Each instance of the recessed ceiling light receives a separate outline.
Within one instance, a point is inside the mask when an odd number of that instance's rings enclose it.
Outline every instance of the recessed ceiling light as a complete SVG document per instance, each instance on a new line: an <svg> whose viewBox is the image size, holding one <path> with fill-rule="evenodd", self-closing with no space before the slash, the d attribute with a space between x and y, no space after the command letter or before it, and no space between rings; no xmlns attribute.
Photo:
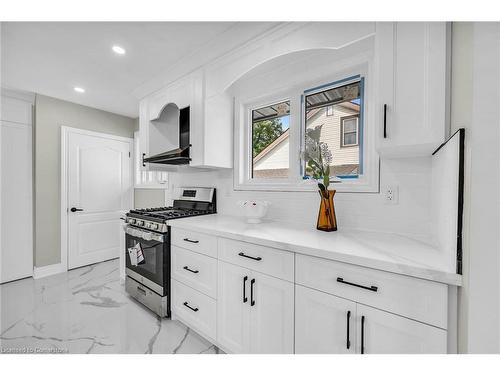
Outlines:
<svg viewBox="0 0 500 375"><path fill-rule="evenodd" d="M125 49L117 45L114 45L112 48L112 50L116 53L120 55L124 55L126 53Z"/></svg>
<svg viewBox="0 0 500 375"><path fill-rule="evenodd" d="M74 87L74 91L78 92L79 93L84 93L85 91L86 90L80 87Z"/></svg>

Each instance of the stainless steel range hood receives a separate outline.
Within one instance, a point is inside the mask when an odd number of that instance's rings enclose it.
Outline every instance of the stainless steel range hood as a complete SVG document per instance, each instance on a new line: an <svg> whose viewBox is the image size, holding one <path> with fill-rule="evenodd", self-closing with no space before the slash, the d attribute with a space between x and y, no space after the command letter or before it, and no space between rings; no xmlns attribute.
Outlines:
<svg viewBox="0 0 500 375"><path fill-rule="evenodd" d="M150 163L163 164L178 165L189 164L191 159L189 153L191 144L186 147L175 149L146 158L142 159L144 163Z"/></svg>

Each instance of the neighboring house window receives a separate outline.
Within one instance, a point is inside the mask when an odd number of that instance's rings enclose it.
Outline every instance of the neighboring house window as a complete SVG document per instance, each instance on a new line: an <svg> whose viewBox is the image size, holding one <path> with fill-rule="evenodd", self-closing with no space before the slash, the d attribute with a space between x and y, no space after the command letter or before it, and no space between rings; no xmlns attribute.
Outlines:
<svg viewBox="0 0 500 375"><path fill-rule="evenodd" d="M266 178L287 178L289 173L289 155L288 148L290 101L286 101L269 105L252 110L251 114L252 118L252 172L251 177L255 179Z"/></svg>
<svg viewBox="0 0 500 375"><path fill-rule="evenodd" d="M150 188L159 188L164 189L168 188L168 172L160 171L141 171L141 159L139 147L139 132L134 132L134 153L135 161L134 165L135 169L135 186L139 188L141 187Z"/></svg>
<svg viewBox="0 0 500 375"><path fill-rule="evenodd" d="M306 130L305 135L307 139L307 131L321 127L320 139L328 148L333 156L330 164L330 175L340 178L357 178L362 168L361 148L359 144L359 133L360 129L359 118L363 104L363 97L361 79L331 85L317 90L307 90L305 97L305 110L306 114L305 123ZM304 167L305 176L309 177L306 172Z"/></svg>
<svg viewBox="0 0 500 375"><path fill-rule="evenodd" d="M358 145L358 128L359 116L357 115L344 117L340 118L341 124L341 147L350 147Z"/></svg>

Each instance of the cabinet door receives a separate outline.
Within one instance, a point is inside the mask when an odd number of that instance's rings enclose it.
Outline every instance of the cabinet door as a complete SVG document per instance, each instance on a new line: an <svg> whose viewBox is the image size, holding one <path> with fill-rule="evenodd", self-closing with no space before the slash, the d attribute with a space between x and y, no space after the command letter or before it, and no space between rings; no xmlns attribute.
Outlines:
<svg viewBox="0 0 500 375"><path fill-rule="evenodd" d="M394 23L378 23L376 33L377 47L378 75L379 120L382 125L379 133L382 139L380 146L382 152L397 152L397 146L406 146L400 152L415 153L431 151L444 140L448 133L447 124L448 109L446 99L447 83L447 53L448 25L444 22L396 22ZM384 118L384 104L387 105L386 114L386 138L383 138Z"/></svg>
<svg viewBox="0 0 500 375"><path fill-rule="evenodd" d="M358 353L369 354L445 354L447 351L447 333L445 330L376 309L358 304L356 322L358 327L357 332L357 342L356 349Z"/></svg>
<svg viewBox="0 0 500 375"><path fill-rule="evenodd" d="M249 299L251 272L244 268L220 261L218 263L218 290L217 313L217 338L219 344L223 350L235 353L249 353L249 317L250 297ZM244 302L244 294L246 298L246 302Z"/></svg>
<svg viewBox="0 0 500 375"><path fill-rule="evenodd" d="M294 335L294 287L293 283L259 273L254 271L251 276L250 283L250 352L255 353L272 354L293 353Z"/></svg>
<svg viewBox="0 0 500 375"><path fill-rule="evenodd" d="M355 352L355 342L356 336L355 331L356 307L356 303L351 301L298 285L295 286L295 353L302 354L346 354Z"/></svg>

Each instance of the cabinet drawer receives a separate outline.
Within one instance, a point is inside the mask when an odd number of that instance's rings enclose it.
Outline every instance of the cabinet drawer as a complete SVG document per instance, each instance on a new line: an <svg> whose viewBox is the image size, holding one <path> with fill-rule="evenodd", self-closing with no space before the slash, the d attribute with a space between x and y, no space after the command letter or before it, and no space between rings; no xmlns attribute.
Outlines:
<svg viewBox="0 0 500 375"><path fill-rule="evenodd" d="M309 256L296 254L296 283L384 310L446 329L447 325L447 285L395 274Z"/></svg>
<svg viewBox="0 0 500 375"><path fill-rule="evenodd" d="M173 228L171 235L171 244L190 250L203 254L216 258L217 256L217 239L216 237L200 233L181 229Z"/></svg>
<svg viewBox="0 0 500 375"><path fill-rule="evenodd" d="M216 298L217 262L216 259L175 246L172 246L171 256L172 258L172 278L185 284L213 298Z"/></svg>
<svg viewBox="0 0 500 375"><path fill-rule="evenodd" d="M293 253L244 242L223 238L219 238L219 259L251 269L255 270L259 272L293 282L294 278L294 257Z"/></svg>
<svg viewBox="0 0 500 375"><path fill-rule="evenodd" d="M215 341L216 335L216 304L215 300L177 281L172 279L172 310L176 317L178 318L190 327L204 335L208 338Z"/></svg>

